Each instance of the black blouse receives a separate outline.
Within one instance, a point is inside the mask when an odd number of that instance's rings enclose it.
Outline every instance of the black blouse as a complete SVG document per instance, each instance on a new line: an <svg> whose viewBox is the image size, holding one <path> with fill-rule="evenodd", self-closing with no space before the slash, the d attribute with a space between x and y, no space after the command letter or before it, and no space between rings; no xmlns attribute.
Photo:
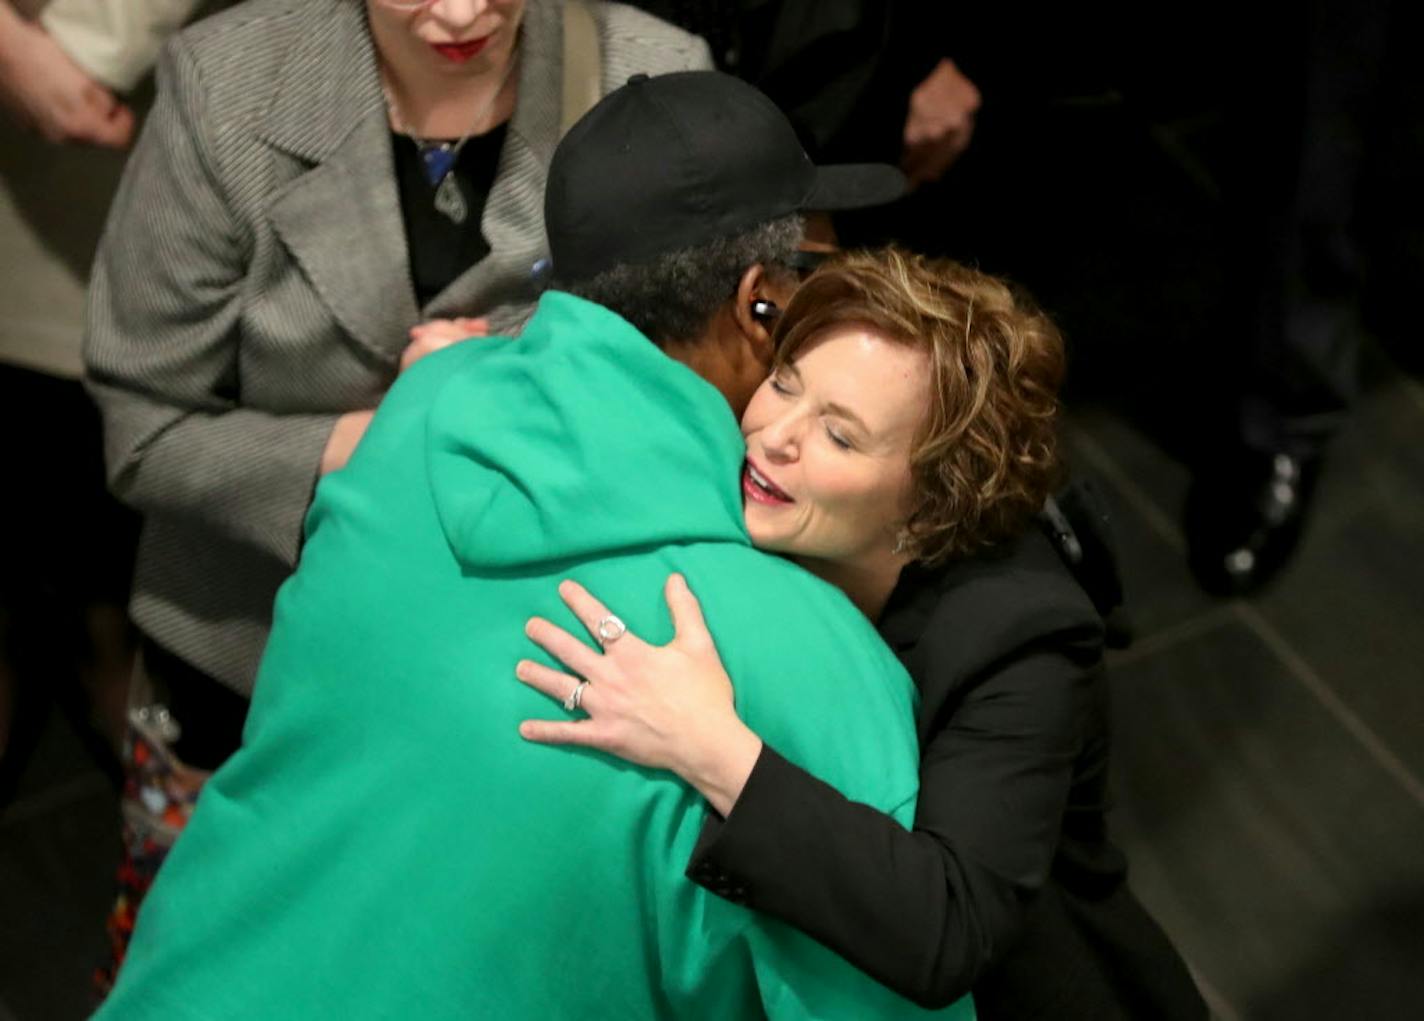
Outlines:
<svg viewBox="0 0 1424 1021"><path fill-rule="evenodd" d="M491 248L481 229L482 214L492 189L507 131L507 122L482 135L471 137L461 150L452 169L469 210L464 223L456 224L435 208L435 188L426 177L417 144L410 136L393 132L394 161L405 230L411 277L418 305L423 307L462 273L489 254Z"/></svg>

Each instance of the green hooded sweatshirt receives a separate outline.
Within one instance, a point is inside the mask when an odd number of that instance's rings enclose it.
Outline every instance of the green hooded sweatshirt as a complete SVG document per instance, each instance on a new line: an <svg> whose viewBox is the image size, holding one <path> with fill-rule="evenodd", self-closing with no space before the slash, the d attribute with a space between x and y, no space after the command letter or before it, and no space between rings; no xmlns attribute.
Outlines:
<svg viewBox="0 0 1424 1021"><path fill-rule="evenodd" d="M735 686L738 711L773 747L856 799L911 821L919 767L911 680L846 596L785 560L753 550L744 528L739 480L744 451L737 423L720 393L613 313L568 294L549 292L519 339L473 340L422 360L392 388L350 464L318 486L299 568L281 591L241 750L213 776L142 909L133 945L101 1018L225 1019L488 1018L899 1018L925 1014L792 928L710 894L683 875L708 808L683 782L590 751L530 745L516 733L521 719L563 716L563 708L514 679L516 660L540 653L522 632L528 616L541 614L583 634L555 591L562 578L582 581L647 641L664 644L673 634L661 587L670 572L683 571L698 598ZM972 1019L967 997L946 1013Z"/></svg>

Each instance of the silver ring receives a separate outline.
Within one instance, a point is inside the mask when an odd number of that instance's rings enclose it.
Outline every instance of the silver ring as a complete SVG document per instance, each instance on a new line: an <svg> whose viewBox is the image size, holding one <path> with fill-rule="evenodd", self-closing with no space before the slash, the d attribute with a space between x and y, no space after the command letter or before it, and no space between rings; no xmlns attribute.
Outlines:
<svg viewBox="0 0 1424 1021"><path fill-rule="evenodd" d="M563 708L567 711L571 712L576 711L580 708L584 690L589 686L588 680L581 680L574 688L570 694L563 702Z"/></svg>
<svg viewBox="0 0 1424 1021"><path fill-rule="evenodd" d="M617 615L610 614L599 621L596 626L596 633L601 645L605 647L624 635L627 630L626 626Z"/></svg>

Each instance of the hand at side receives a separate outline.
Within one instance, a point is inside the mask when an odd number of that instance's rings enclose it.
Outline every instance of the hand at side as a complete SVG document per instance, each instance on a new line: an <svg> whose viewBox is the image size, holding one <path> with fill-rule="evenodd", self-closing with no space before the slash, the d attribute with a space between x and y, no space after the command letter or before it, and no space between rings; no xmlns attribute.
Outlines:
<svg viewBox="0 0 1424 1021"><path fill-rule="evenodd" d="M981 105L981 96L977 87L949 59L943 59L912 93L903 136L904 146L902 168L914 187L940 179L968 146L973 136L975 117Z"/></svg>
<svg viewBox="0 0 1424 1021"><path fill-rule="evenodd" d="M0 107L7 108L23 127L33 130L50 142L75 142L109 148L127 148L134 131L134 113L105 87L95 81L66 54L43 27L23 18L6 3L0 3Z"/></svg>

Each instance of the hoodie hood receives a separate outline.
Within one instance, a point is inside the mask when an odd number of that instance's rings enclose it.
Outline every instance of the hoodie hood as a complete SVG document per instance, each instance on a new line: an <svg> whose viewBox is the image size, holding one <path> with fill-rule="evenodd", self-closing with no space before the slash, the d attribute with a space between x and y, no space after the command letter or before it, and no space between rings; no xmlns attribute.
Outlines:
<svg viewBox="0 0 1424 1021"><path fill-rule="evenodd" d="M745 451L738 424L721 392L664 353L625 320L602 307L564 292L547 292L518 340L468 342L482 349L457 367L431 408L427 438L428 477L440 525L450 548L463 567L480 570L530 567L564 559L600 556L671 543L726 541L747 545L739 481Z"/></svg>

